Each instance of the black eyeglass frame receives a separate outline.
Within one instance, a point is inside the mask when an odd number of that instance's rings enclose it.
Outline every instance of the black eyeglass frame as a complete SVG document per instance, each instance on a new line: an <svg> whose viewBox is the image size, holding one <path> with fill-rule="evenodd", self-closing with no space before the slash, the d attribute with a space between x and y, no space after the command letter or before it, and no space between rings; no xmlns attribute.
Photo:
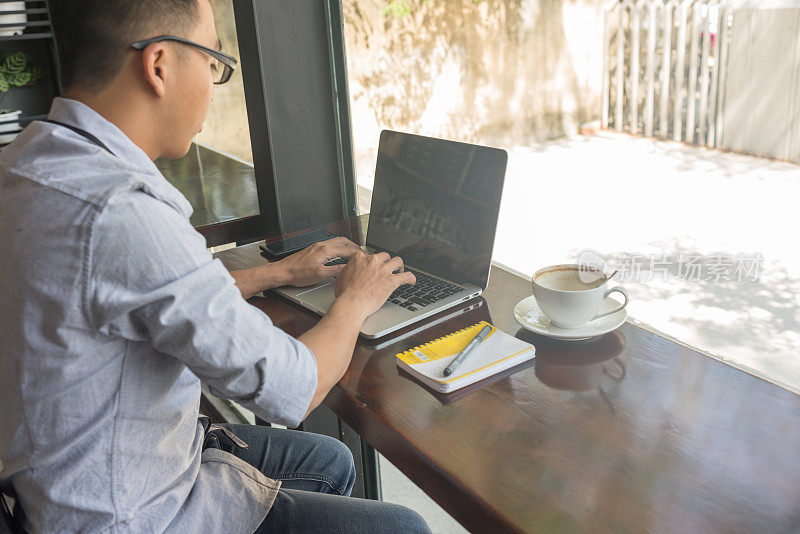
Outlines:
<svg viewBox="0 0 800 534"><path fill-rule="evenodd" d="M131 47L139 51L143 50L149 45L153 43L167 41L172 41L187 45L198 49L212 56L225 66L219 81L213 83L216 85L221 85L229 81L238 62L235 58L220 51L205 46L195 42L174 36L167 35L163 35L132 43Z"/></svg>

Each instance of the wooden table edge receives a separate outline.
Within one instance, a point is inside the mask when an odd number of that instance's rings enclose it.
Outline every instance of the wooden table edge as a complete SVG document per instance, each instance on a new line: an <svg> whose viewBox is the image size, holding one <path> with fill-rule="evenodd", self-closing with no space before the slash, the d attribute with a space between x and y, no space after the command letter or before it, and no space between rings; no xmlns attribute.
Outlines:
<svg viewBox="0 0 800 534"><path fill-rule="evenodd" d="M361 401L348 395L337 383L322 403L351 427L420 489L465 528L470 531L481 531L491 528L511 533L526 532L517 526L506 521L501 515L491 512L492 508L486 501L477 497L475 493L457 483L430 463L429 459L394 430L389 429L389 425L373 412ZM373 431L369 427L371 423L383 431ZM399 443L404 444L402 452L396 450ZM458 491L458 499L453 498L453 491ZM420 470L421 465L426 467Z"/></svg>

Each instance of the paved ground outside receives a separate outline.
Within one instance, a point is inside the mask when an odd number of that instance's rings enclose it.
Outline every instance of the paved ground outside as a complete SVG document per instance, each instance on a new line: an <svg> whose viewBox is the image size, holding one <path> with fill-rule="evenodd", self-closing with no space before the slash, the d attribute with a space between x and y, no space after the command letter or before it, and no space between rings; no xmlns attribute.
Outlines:
<svg viewBox="0 0 800 534"><path fill-rule="evenodd" d="M620 283L630 291L629 315L683 342L790 389L800 393L800 250L795 233L800 226L800 165L769 160L664 141L601 132L594 135L570 137L527 147L511 147L493 260L528 276L541 267L558 263L575 263L582 250L592 249L620 268ZM384 498L413 506L435 527L433 532L464 532L451 519L395 469L383 467ZM358 153L359 203L363 212L368 210L376 147Z"/></svg>

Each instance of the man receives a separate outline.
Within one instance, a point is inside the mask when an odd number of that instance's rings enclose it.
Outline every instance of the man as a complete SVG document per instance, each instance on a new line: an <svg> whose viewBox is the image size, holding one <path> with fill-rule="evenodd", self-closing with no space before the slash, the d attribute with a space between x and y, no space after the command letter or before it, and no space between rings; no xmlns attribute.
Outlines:
<svg viewBox="0 0 800 534"><path fill-rule="evenodd" d="M3 491L16 493L30 531L64 532L81 531L152 532L429 531L415 512L393 504L348 498L354 479L353 458L339 442L323 436L261 427L234 426L219 431L198 418L201 378L218 395L237 400L267 420L295 426L318 405L347 368L361 324L400 284L416 282L399 259L383 254L368 256L344 238L327 241L275 264L230 274L206 251L204 242L187 221L192 208L155 168L153 159L182 157L200 128L213 95L213 84L230 76L223 64L209 0L58 0L50 3L61 55L64 98L55 99L47 122L33 122L0 157L0 302L0 428ZM337 273L337 300L318 325L296 340L282 332L244 299L268 288L286 284L307 285ZM322 263L336 256L350 256L348 267L326 267Z"/></svg>

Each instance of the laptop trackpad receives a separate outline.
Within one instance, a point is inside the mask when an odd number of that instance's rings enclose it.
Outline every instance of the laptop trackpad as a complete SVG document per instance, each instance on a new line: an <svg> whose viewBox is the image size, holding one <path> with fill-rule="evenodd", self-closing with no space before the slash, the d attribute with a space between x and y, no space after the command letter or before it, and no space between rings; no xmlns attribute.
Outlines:
<svg viewBox="0 0 800 534"><path fill-rule="evenodd" d="M305 305L321 314L325 314L331 306L335 298L334 289L334 283L331 282L326 285L305 292L300 295L300 298Z"/></svg>

